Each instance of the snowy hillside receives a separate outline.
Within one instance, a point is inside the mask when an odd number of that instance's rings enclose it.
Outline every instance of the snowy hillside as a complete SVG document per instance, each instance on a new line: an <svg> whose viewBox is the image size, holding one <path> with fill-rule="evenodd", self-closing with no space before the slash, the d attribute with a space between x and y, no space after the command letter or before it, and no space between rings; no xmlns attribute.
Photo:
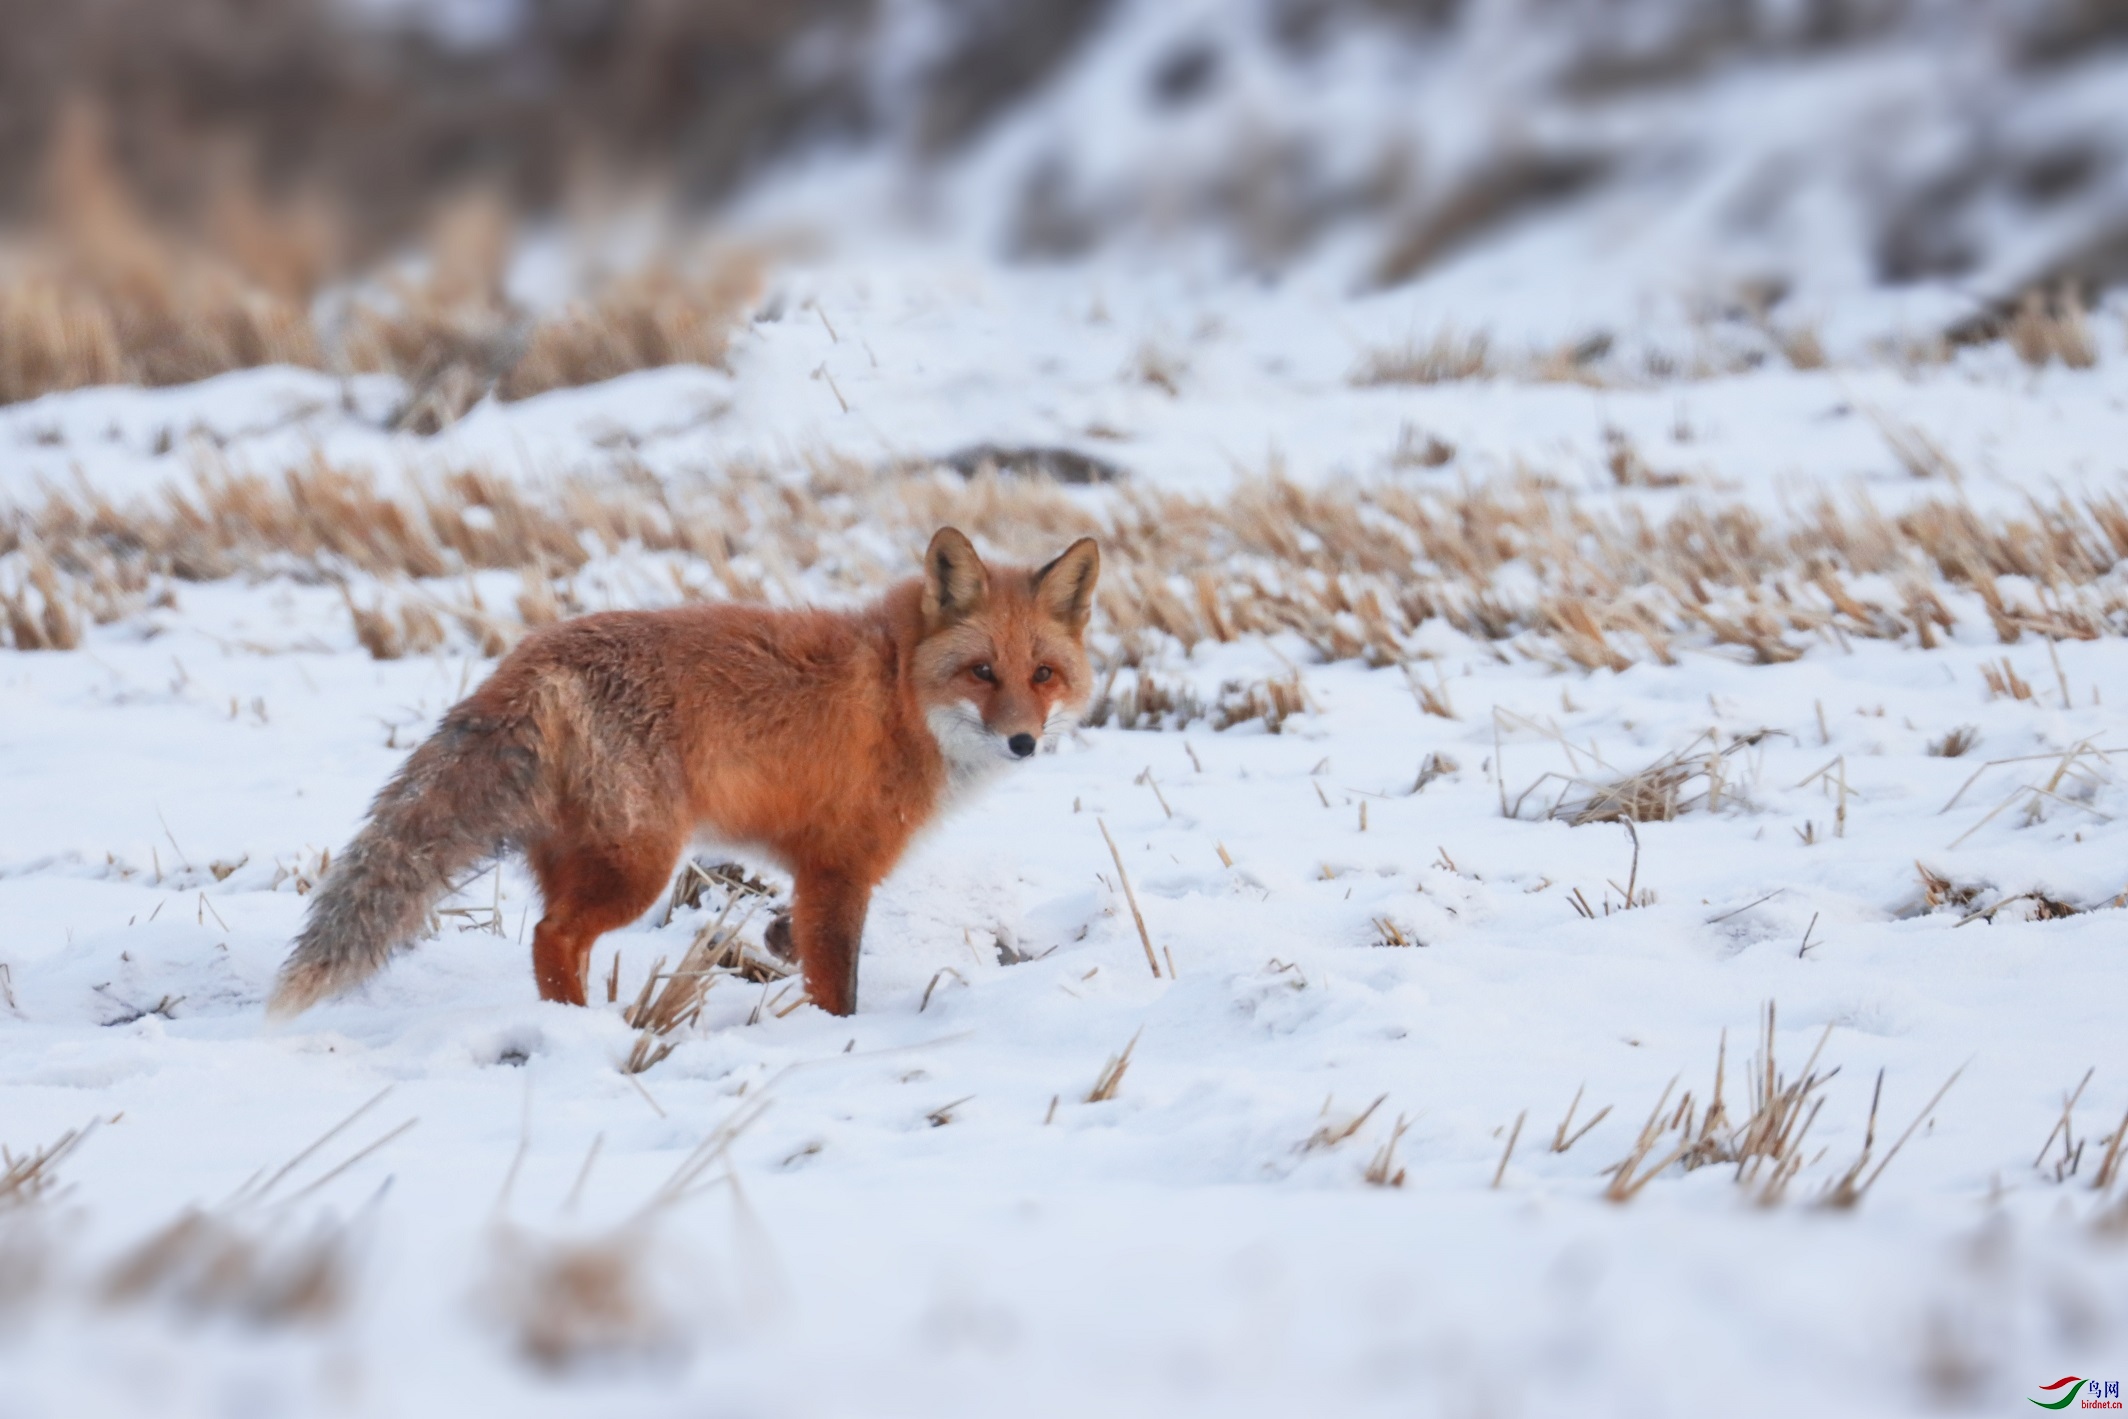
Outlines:
<svg viewBox="0 0 2128 1419"><path fill-rule="evenodd" d="M986 125L937 133L1012 56L997 7L912 3L885 8L877 45L826 52L862 54L879 128L867 141L822 146L796 174L775 168L748 190L753 206L834 229L898 218L1027 261L1118 249L1192 254L1212 268L1261 277L1302 270L1345 290L1411 286L1430 317L1546 345L1604 339L1632 367L1677 326L1713 327L1742 350L1807 328L1837 354L1982 322L2033 288L2098 288L2122 280L2121 232L2128 227L2128 72L2117 11L2102 5L1903 0L1886 3L1532 3L1508 0L1391 4L1282 0L1036 5L1060 45L1047 68L997 95Z"/></svg>

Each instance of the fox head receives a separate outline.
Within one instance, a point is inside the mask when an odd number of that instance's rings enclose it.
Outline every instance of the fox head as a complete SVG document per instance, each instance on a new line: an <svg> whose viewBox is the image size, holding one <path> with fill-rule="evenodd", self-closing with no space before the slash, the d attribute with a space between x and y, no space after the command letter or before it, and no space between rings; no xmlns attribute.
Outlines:
<svg viewBox="0 0 2128 1419"><path fill-rule="evenodd" d="M1082 538L1043 567L986 566L964 534L950 527L938 530L925 553L921 597L922 633L911 669L926 720L957 782L1030 756L1082 710L1089 696L1091 673L1082 643L1099 572L1099 549L1093 538Z"/></svg>

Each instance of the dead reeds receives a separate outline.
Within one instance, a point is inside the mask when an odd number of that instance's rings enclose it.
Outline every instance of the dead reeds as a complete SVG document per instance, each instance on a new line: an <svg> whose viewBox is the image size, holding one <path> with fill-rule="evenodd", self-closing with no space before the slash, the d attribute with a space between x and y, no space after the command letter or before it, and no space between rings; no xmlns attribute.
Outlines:
<svg viewBox="0 0 2128 1419"><path fill-rule="evenodd" d="M1319 1116L1322 1120L1298 1148L1304 1153L1320 1150L1331 1150L1356 1134L1388 1098L1387 1093L1380 1095L1359 1113L1339 1118L1331 1114L1333 1099L1327 1097Z"/></svg>
<svg viewBox="0 0 2128 1419"><path fill-rule="evenodd" d="M1147 927L1118 848L1104 821L1097 818L1097 824L1110 851L1139 938L1152 975L1157 980L1163 975L1154 952Z"/></svg>
<svg viewBox="0 0 2128 1419"><path fill-rule="evenodd" d="M2079 1175L2089 1137L2078 1135L2073 1112L2097 1072L2095 1066L2087 1070L2074 1089L2064 1093L2060 1113L2032 1163L2034 1170L2055 1184L2064 1184ZM2100 1155L2089 1185L2091 1191L2102 1195L2109 1194L2122 1172L2124 1142L2128 1142L2128 1112L2124 1114L2110 1133L2102 1134L2095 1140ZM2128 1207L2116 1207L2117 1220L2128 1220Z"/></svg>
<svg viewBox="0 0 2128 1419"><path fill-rule="evenodd" d="M318 187L269 194L241 162L198 163L182 180L164 172L157 206L141 201L112 156L122 146L135 168L175 151L166 137L145 141L131 81L107 88L104 104L129 118L114 142L102 110L78 101L55 116L35 221L0 244L0 403L104 383L168 385L268 363L397 374L407 385L394 425L425 433L448 424L485 396L511 399L675 362L722 365L731 336L759 289L760 255L672 241L616 271L588 267L577 275L578 299L556 310L527 310L506 294L522 197L499 188L394 204L388 225L401 240L428 213L417 260L377 264L379 214L370 210L380 171L457 169L457 163L359 164L361 177L328 196ZM1447 328L1362 354L1349 377L1358 386L1425 384L1499 377L1602 385L1630 378L1606 332L1551 349L1503 354L1484 332ZM1982 324L2031 365L2092 366L2099 356L2082 295L2067 287L2028 293L2012 313ZM1812 329L1767 330L1764 349L1684 360L1652 354L1639 363L1642 382L1733 373L1777 351L1799 370L1824 367L1828 357ZM720 48L743 32L778 48L819 38L809 20L710 21ZM1177 395L1189 371L1176 352L1148 343L1126 364L1125 377ZM1621 444L1607 461L1622 486L1667 487L1685 481ZM379 123L435 114L436 106L417 102L388 117L369 104L348 122L349 152L374 148ZM511 77L512 99L496 104L483 143L509 148L519 142L520 75ZM1886 433L1898 459L1922 477L1954 472L1930 445ZM1453 454L1435 440L1398 456L1436 467ZM750 146L759 135L740 124L728 130ZM177 189L205 193L195 201L167 201ZM728 153L726 179L748 165ZM444 105L458 122L473 117L458 105ZM370 95L375 72L351 89Z"/></svg>
<svg viewBox="0 0 2128 1419"><path fill-rule="evenodd" d="M2090 368L2097 362L2097 346L2088 322L2085 303L2074 287L2066 284L2051 292L2035 289L2026 293L2004 328L2004 336L2019 358L2037 369L2055 361L2074 369Z"/></svg>
<svg viewBox="0 0 2128 1419"><path fill-rule="evenodd" d="M1110 1101L1116 1097L1132 1060L1137 1042L1142 1034L1142 1029L1135 1033L1121 1052L1109 1058L1083 1101L1090 1104Z"/></svg>
<svg viewBox="0 0 2128 1419"><path fill-rule="evenodd" d="M1759 1051L1743 1073L1747 1092L1746 1113L1733 1119L1725 1103L1726 1031L1720 1044L1712 1088L1703 1103L1688 1090L1672 1104L1678 1080L1667 1085L1624 1159L1604 1171L1610 1180L1603 1195L1612 1202L1626 1203L1675 1165L1687 1172L1713 1165L1733 1166L1736 1185L1756 1206L1775 1206L1785 1200L1798 1174L1824 1156L1807 1152L1805 1142L1826 1103L1824 1089L1839 1072L1838 1066L1821 1072L1817 1065L1832 1031L1828 1024L1796 1077L1780 1071L1775 1050L1777 1011L1770 1001L1762 1018ZM1960 1076L1955 1070L1872 1169L1883 1077L1880 1071L1873 1096L1863 1144L1855 1160L1817 1195L1819 1205L1841 1209L1855 1208Z"/></svg>
<svg viewBox="0 0 2128 1419"><path fill-rule="evenodd" d="M302 1228L295 1225L296 1206L411 1130L418 1120L409 1118L295 1185L334 1140L372 1110L391 1092L387 1087L269 1174L262 1168L219 1205L188 1207L121 1254L105 1269L95 1291L100 1302L113 1306L156 1304L190 1317L224 1316L260 1326L318 1325L344 1311L353 1291L365 1221L376 1200L347 1219L324 1213Z"/></svg>
<svg viewBox="0 0 2128 1419"><path fill-rule="evenodd" d="M1985 890L1981 883L1961 883L1917 860L1915 865L1921 886L1920 910L1931 911L1947 905L1962 910L1971 906Z"/></svg>
<svg viewBox="0 0 2128 1419"><path fill-rule="evenodd" d="M306 306L309 292L285 284L314 265L298 249L320 237L314 223L294 212L269 215L262 207L231 214L232 248L275 249L275 279L243 269L230 249L214 251L204 239L185 240L158 228L141 212L109 160L102 124L94 110L77 104L57 123L44 181L45 220L38 230L0 250L0 403L58 390L113 383L169 384L195 380L229 369L271 363L319 364L322 359ZM270 242L261 239L269 222L279 228Z"/></svg>
<svg viewBox="0 0 2128 1419"><path fill-rule="evenodd" d="M1641 661L1673 662L1682 643L1773 664L1849 637L1938 646L1962 617L1983 616L2000 637L2086 638L2128 630L2128 591L2112 573L2128 552L2128 506L2109 494L2032 503L2022 515L1983 519L1955 503L1919 502L1898 515L1822 502L1784 525L1741 506L1684 505L1658 520L1597 510L1533 475L1448 490L1349 480L1310 488L1271 478L1210 498L1116 485L1098 507L1073 501L1048 480L818 460L796 476L747 465L659 480L643 476L625 451L616 468L533 486L476 466L386 480L321 457L269 474L245 470L202 448L192 485L148 501L115 501L81 485L50 488L0 513L0 625L21 649L59 645L87 625L136 611L158 592L154 581L283 575L339 581L361 574L406 588L350 596L350 614L373 654L419 654L441 623L492 655L524 628L578 609L574 578L594 557L662 557L637 584L670 583L669 598L798 599L829 591L858 595L908 571L897 545L918 546L943 521L963 527L1003 554L1033 558L1084 532L1103 537L1105 569L1096 623L1122 647L1096 687L1091 722L1145 728L1261 723L1273 730L1309 705L1297 673L1202 691L1152 666L1162 647L1290 635L1320 658L1401 666L1419 657L1414 636L1430 620L1557 668L1620 669ZM460 578L478 570L511 570L524 581L514 605L483 603ZM1438 678L1428 712L1457 712ZM1991 666L2005 695L2025 682ZM2044 604L2011 586L2046 587Z"/></svg>
<svg viewBox="0 0 2128 1419"><path fill-rule="evenodd" d="M1565 1153L1604 1120L1612 1111L1612 1106L1606 1105L1589 1118L1578 1130L1570 1131L1585 1091L1585 1085L1579 1087L1566 1113L1555 1131L1549 1150L1554 1153Z"/></svg>
<svg viewBox="0 0 2128 1419"><path fill-rule="evenodd" d="M1415 338L1401 345L1371 350L1352 372L1351 383L1362 386L1408 384L1423 385L1480 378L1493 372L1490 343L1483 333L1465 334L1446 326L1424 342Z"/></svg>
<svg viewBox="0 0 2128 1419"><path fill-rule="evenodd" d="M1577 826L1601 822L1633 823L1670 821L1693 809L1713 812L1740 797L1729 777L1727 765L1732 755L1761 743L1772 731L1741 735L1718 747L1715 732L1705 731L1683 747L1664 754L1640 770L1599 779L1583 773L1547 772L1531 783L1505 808L1506 816L1519 817L1527 799L1551 782L1563 784L1545 816ZM1501 722L1551 732L1502 710L1497 715ZM1638 864L1638 835L1633 832L1634 864ZM1621 889L1632 906L1632 894Z"/></svg>
<svg viewBox="0 0 2128 1419"><path fill-rule="evenodd" d="M513 220L498 196L477 193L443 210L427 244L428 265L420 278L390 272L356 295L331 347L332 363L345 370L394 372L406 382L408 392L392 418L395 426L426 434L448 425L489 394L509 401L675 363L723 367L734 332L760 290L764 264L759 252L669 246L624 271L587 276L585 294L558 310L541 313L522 308L508 295L506 279L515 243Z"/></svg>
<svg viewBox="0 0 2128 1419"><path fill-rule="evenodd" d="M19 1155L0 1145L0 1209L23 1208L44 1201L53 1193L59 1164L85 1141L94 1128L93 1124L85 1128L68 1130L53 1142Z"/></svg>
<svg viewBox="0 0 2128 1419"><path fill-rule="evenodd" d="M506 296L506 278L517 244L514 217L499 195L478 192L443 206L424 246L421 276L390 269L355 287L338 318L314 319L313 304L327 285L355 277L341 234L348 222L314 197L269 201L227 169L219 173L203 219L181 229L146 213L118 173L97 111L76 104L54 128L40 221L0 245L0 404L97 384L181 384L236 369L275 364L398 374L409 388L394 423L425 433L452 422L486 394L512 399L675 362L722 366L731 338L760 287L760 254L672 244L616 274L586 276L583 298L551 313L522 310Z"/></svg>
<svg viewBox="0 0 2128 1419"><path fill-rule="evenodd" d="M0 1323L38 1297L49 1284L59 1252L60 1233L54 1226L54 1203L66 1193L57 1176L60 1166L95 1130L95 1123L69 1130L54 1141L19 1155L0 1145Z"/></svg>
<svg viewBox="0 0 2128 1419"><path fill-rule="evenodd" d="M283 1221L189 1207L117 1260L105 1276L99 1296L108 1305L127 1305L154 1302L190 1316L225 1315L259 1325L316 1325L343 1312L353 1289L358 1234L354 1224L323 1216L301 1231L289 1229Z"/></svg>
<svg viewBox="0 0 2128 1419"><path fill-rule="evenodd" d="M2042 781L2019 784L1947 846L1955 848L2007 810L2021 805L2026 826L2038 823L2050 809L2059 808L2079 812L2101 823L2114 821L2112 817L2093 806L2091 800L2114 782L2111 755L2121 750L2102 747L2085 738L2060 753L2014 756L1981 763L1938 813L1947 815L1984 776L1997 767L2034 762L2053 765ZM1990 916L2011 898L1980 915ZM2074 908L2049 912L2066 916ZM2019 898L2037 894L2019 893Z"/></svg>
<svg viewBox="0 0 2128 1419"><path fill-rule="evenodd" d="M1891 1161L1929 1117L1962 1073L1962 1067L1951 1074L1872 1170L1864 1172L1871 1160L1876 1137L1878 1107L1881 1100L1884 1076L1880 1069L1875 1087L1863 1146L1855 1160L1819 1196L1819 1205L1839 1209L1851 1209L1860 1203Z"/></svg>
<svg viewBox="0 0 2128 1419"><path fill-rule="evenodd" d="M1401 1188L1406 1180L1406 1169L1397 1162L1396 1154L1399 1143L1410 1127L1410 1121L1400 1114L1395 1122L1387 1139L1372 1157L1363 1173L1363 1180L1374 1187Z"/></svg>
<svg viewBox="0 0 2128 1419"><path fill-rule="evenodd" d="M676 1034L699 1018L707 993L719 979L730 978L761 984L783 980L792 973L788 965L748 950L740 933L765 899L761 894L740 889L729 889L723 909L698 931L674 970L666 972L662 958L654 963L633 1002L622 1011L624 1021L638 1032L621 1067L625 1074L641 1074L664 1060L677 1046ZM747 912L734 924L730 919L742 901L748 903Z"/></svg>
<svg viewBox="0 0 2128 1419"><path fill-rule="evenodd" d="M589 1232L535 1230L506 1219L510 1181L506 1181L491 1244L488 1274L481 1294L485 1308L521 1357L544 1371L565 1371L581 1365L636 1362L684 1348L690 1332L689 1303L698 1299L665 1282L673 1248L659 1228L675 1207L730 1182L730 1149L771 1102L766 1090L740 1104L683 1159L671 1175L633 1212L611 1227ZM598 1146L595 1141L563 1210L581 1194Z"/></svg>

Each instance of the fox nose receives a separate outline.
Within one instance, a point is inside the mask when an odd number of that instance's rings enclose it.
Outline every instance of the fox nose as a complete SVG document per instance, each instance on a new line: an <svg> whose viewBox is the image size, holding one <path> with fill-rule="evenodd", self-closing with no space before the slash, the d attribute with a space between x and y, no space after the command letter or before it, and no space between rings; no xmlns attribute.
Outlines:
<svg viewBox="0 0 2128 1419"><path fill-rule="evenodd" d="M1031 734L1023 732L1011 736L1007 742L1009 748L1016 757L1023 758L1033 755L1037 746L1035 737Z"/></svg>

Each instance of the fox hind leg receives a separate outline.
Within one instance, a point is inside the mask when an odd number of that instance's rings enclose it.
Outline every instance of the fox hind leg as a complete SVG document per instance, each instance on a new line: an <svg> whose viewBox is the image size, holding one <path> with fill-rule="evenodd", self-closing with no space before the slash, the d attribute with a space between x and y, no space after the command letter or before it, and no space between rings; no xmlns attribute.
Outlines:
<svg viewBox="0 0 2128 1419"><path fill-rule="evenodd" d="M602 934L635 920L650 908L662 893L684 845L682 837L645 835L619 842L544 844L531 855L546 909L532 942L534 971L541 999L579 1005L586 1004L585 977L592 947Z"/></svg>

